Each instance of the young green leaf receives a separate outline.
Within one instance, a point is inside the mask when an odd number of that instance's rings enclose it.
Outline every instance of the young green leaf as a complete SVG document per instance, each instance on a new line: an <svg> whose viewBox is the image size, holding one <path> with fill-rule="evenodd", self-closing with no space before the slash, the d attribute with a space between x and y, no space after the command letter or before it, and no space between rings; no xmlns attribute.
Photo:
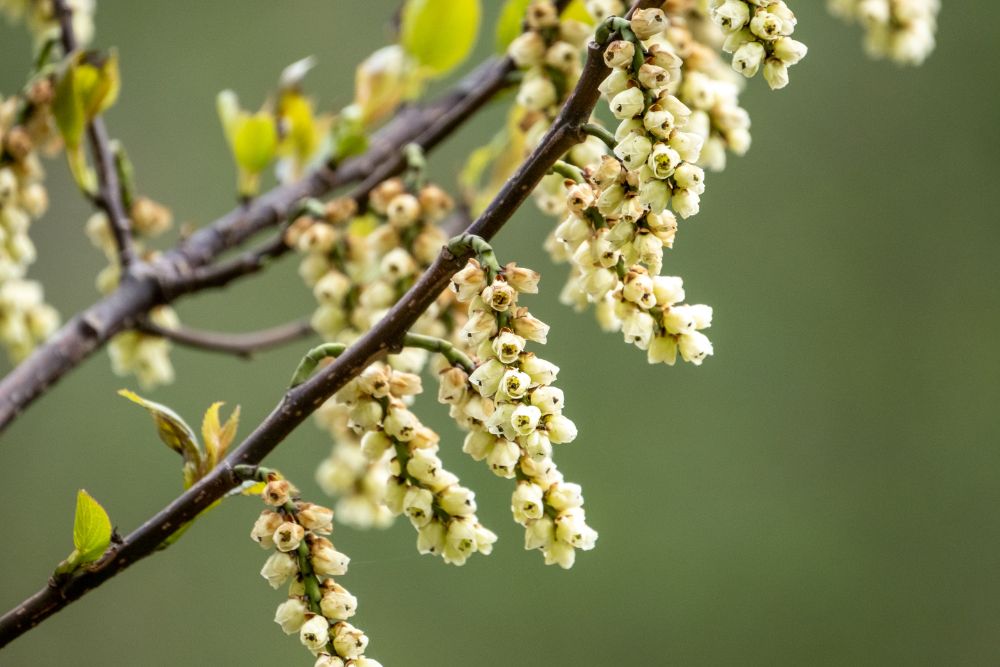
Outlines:
<svg viewBox="0 0 1000 667"><path fill-rule="evenodd" d="M480 0L407 0L402 12L401 41L406 51L427 71L434 76L443 76L463 62L476 43L481 15Z"/></svg>
<svg viewBox="0 0 1000 667"><path fill-rule="evenodd" d="M212 469L225 455L228 448L235 436L238 425L240 409L237 405L224 425L220 423L219 410L224 403L216 402L209 407L204 416L202 426L202 432L207 458L204 473Z"/></svg>
<svg viewBox="0 0 1000 667"><path fill-rule="evenodd" d="M78 492L73 531L73 539L76 558L70 557L77 565L91 562L97 560L106 550L110 543L112 535L112 527L108 514L100 504L83 489Z"/></svg>
<svg viewBox="0 0 1000 667"><path fill-rule="evenodd" d="M182 455L186 464L190 464L197 469L201 469L202 457L195 433L178 414L166 406L145 399L131 391L123 389L118 394L147 409L152 416L160 439L170 448Z"/></svg>

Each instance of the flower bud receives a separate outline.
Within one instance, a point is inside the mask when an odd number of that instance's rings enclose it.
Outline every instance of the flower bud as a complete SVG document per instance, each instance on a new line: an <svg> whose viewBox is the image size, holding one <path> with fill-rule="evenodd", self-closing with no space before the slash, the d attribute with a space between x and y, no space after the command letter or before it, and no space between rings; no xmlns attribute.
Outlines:
<svg viewBox="0 0 1000 667"><path fill-rule="evenodd" d="M681 335L678 340L678 348L681 354L682 358L686 361L700 366L706 357L715 353L709 338L697 330Z"/></svg>
<svg viewBox="0 0 1000 667"><path fill-rule="evenodd" d="M764 78L772 90L778 90L787 86L789 82L788 66L782 61L776 58L768 58L764 66Z"/></svg>
<svg viewBox="0 0 1000 667"><path fill-rule="evenodd" d="M492 471L498 476L506 478L513 478L515 474L515 469L521 453L517 444L507 439L497 439L486 458L487 463Z"/></svg>
<svg viewBox="0 0 1000 667"><path fill-rule="evenodd" d="M629 74L623 70L615 69L610 75L605 78L599 86L599 90L604 97L609 100L613 98L618 94L624 91L629 87L630 79Z"/></svg>
<svg viewBox="0 0 1000 667"><path fill-rule="evenodd" d="M421 207L419 201L415 196L408 193L401 193L394 197L389 203L386 210L386 214L390 224L398 229L410 226L418 220L421 214Z"/></svg>
<svg viewBox="0 0 1000 667"><path fill-rule="evenodd" d="M458 300L462 302L466 302L478 295L485 287L485 273L476 260L470 260L466 265L452 277L451 284L451 288L458 296Z"/></svg>
<svg viewBox="0 0 1000 667"><path fill-rule="evenodd" d="M643 93L639 88L629 88L614 96L610 103L610 108L616 119L623 120L631 119L643 112L645 104Z"/></svg>
<svg viewBox="0 0 1000 667"><path fill-rule="evenodd" d="M645 40L660 33L668 27L668 22L664 13L660 8L652 8L650 9L637 9L633 14L630 23L632 30L640 40Z"/></svg>
<svg viewBox="0 0 1000 667"><path fill-rule="evenodd" d="M305 621L305 615L307 611L306 605L299 598L291 598L277 607L274 620L286 634L294 634L299 632Z"/></svg>
<svg viewBox="0 0 1000 667"><path fill-rule="evenodd" d="M298 567L296 559L288 554L280 551L272 554L265 563L260 573L266 579L273 589L277 589L290 577L294 575L298 572Z"/></svg>
<svg viewBox="0 0 1000 667"><path fill-rule="evenodd" d="M413 439L416 430L420 424L419 420L413 413L406 409L401 407L392 407L388 413L384 421L383 427L386 434L399 441L404 442L408 442Z"/></svg>
<svg viewBox="0 0 1000 667"><path fill-rule="evenodd" d="M646 89L655 91L665 87L670 83L670 76L667 70L652 64L647 63L642 65L638 73L638 78L641 85Z"/></svg>
<svg viewBox="0 0 1000 667"><path fill-rule="evenodd" d="M350 558L336 550L333 545L328 539L321 537L312 537L310 544L310 560L314 570L318 575L337 576L346 574Z"/></svg>
<svg viewBox="0 0 1000 667"><path fill-rule="evenodd" d="M286 552L290 552L296 550L304 537L305 533L305 529L299 524L292 522L283 522L276 530L272 538L275 546L279 551Z"/></svg>
<svg viewBox="0 0 1000 667"><path fill-rule="evenodd" d="M404 194L406 190L403 181L398 178L391 178L381 183L374 188L369 196L369 205L375 212L381 215L387 215L390 202L394 200L397 196Z"/></svg>
<svg viewBox="0 0 1000 667"><path fill-rule="evenodd" d="M675 337L671 335L660 337L656 337L652 340L648 349L647 359L650 364L663 363L672 366L675 364L677 353L677 341Z"/></svg>
<svg viewBox="0 0 1000 667"><path fill-rule="evenodd" d="M259 543L262 548L269 549L274 546L273 536L278 527L284 522L280 514L269 510L264 510L260 515L256 521L251 532L251 539Z"/></svg>
<svg viewBox="0 0 1000 667"><path fill-rule="evenodd" d="M438 398L439 402L449 404L456 404L465 397L469 380L469 377L465 371L457 367L451 367L439 375L439 387Z"/></svg>
<svg viewBox="0 0 1000 667"><path fill-rule="evenodd" d="M530 522L526 525L525 538L525 549L528 550L548 548L555 541L555 525L552 519L546 516Z"/></svg>
<svg viewBox="0 0 1000 667"><path fill-rule="evenodd" d="M297 503L297 518L300 523L305 529L318 534L327 534L331 533L333 528L332 524L333 510L322 506L311 503Z"/></svg>
<svg viewBox="0 0 1000 667"><path fill-rule="evenodd" d="M285 505L291 498L291 486L288 480L273 480L267 483L261 495L264 503L271 506L278 507Z"/></svg>
<svg viewBox="0 0 1000 667"><path fill-rule="evenodd" d="M627 168L632 169L637 169L645 163L653 148L652 143L648 137L638 133L632 132L627 136L615 147L614 151L615 155L619 157Z"/></svg>
<svg viewBox="0 0 1000 667"><path fill-rule="evenodd" d="M801 61L808 53L808 47L803 43L788 37L781 37L775 41L773 54L785 64L789 66L794 65Z"/></svg>
<svg viewBox="0 0 1000 667"><path fill-rule="evenodd" d="M473 430L466 435L463 445L463 452L468 453L475 461L480 461L486 458L492 449L496 440L495 436L483 430Z"/></svg>
<svg viewBox="0 0 1000 667"><path fill-rule="evenodd" d="M563 444L571 442L576 439L578 431L574 422L568 418L560 414L548 416L545 422L544 426L550 441L555 444Z"/></svg>
<svg viewBox="0 0 1000 667"><path fill-rule="evenodd" d="M530 376L533 386L546 386L552 384L558 376L559 369L556 365L532 354L528 354L524 358L521 365L521 369Z"/></svg>
<svg viewBox="0 0 1000 667"><path fill-rule="evenodd" d="M329 624L326 618L320 615L314 615L305 621L301 628L299 633L301 643L314 652L323 649L329 641Z"/></svg>
<svg viewBox="0 0 1000 667"><path fill-rule="evenodd" d="M417 549L420 554L439 554L443 551L447 529L440 521L434 519L418 529L418 534Z"/></svg>
<svg viewBox="0 0 1000 667"><path fill-rule="evenodd" d="M536 31L525 31L512 41L508 48L507 53L518 67L525 69L540 65L546 53L546 46L544 38Z"/></svg>
<svg viewBox="0 0 1000 667"><path fill-rule="evenodd" d="M591 177L598 187L603 189L621 182L624 177L624 171L620 162L616 159L607 155L603 155L600 159L599 165L595 168L591 167Z"/></svg>
<svg viewBox="0 0 1000 667"><path fill-rule="evenodd" d="M517 96L517 103L529 111L541 111L555 104L557 100L557 92L553 83L547 78L540 76L526 77L520 86Z"/></svg>
<svg viewBox="0 0 1000 667"><path fill-rule="evenodd" d="M655 329L655 323L652 316L647 312L640 310L636 310L628 317L623 319L622 332L626 342L631 343L644 350L647 349Z"/></svg>
<svg viewBox="0 0 1000 667"><path fill-rule="evenodd" d="M732 66L733 69L748 78L753 77L757 72L765 57L766 53L763 46L760 42L752 41L744 44L737 49L733 55Z"/></svg>
<svg viewBox="0 0 1000 667"><path fill-rule="evenodd" d="M475 500L475 494L470 490L462 486L454 485L444 490L438 497L438 503L442 510L453 516L466 516L474 514L477 508Z"/></svg>
<svg viewBox="0 0 1000 667"><path fill-rule="evenodd" d="M672 200L674 211L684 219L694 216L700 211L700 197L694 190L688 189L680 189L675 192Z"/></svg>
<svg viewBox="0 0 1000 667"><path fill-rule="evenodd" d="M534 317L527 312L527 309L522 308L517 310L516 314L511 323L514 333L528 340L541 344L545 344L547 339L547 334L550 328L548 325Z"/></svg>
<svg viewBox="0 0 1000 667"><path fill-rule="evenodd" d="M617 68L628 68L631 66L635 52L634 44L625 40L616 40L609 44L604 53L604 61L608 67Z"/></svg>
<svg viewBox="0 0 1000 667"><path fill-rule="evenodd" d="M556 387L550 386L539 386L532 391L530 398L531 404L539 408L542 414L556 414L560 413L564 405L564 394L562 390Z"/></svg>

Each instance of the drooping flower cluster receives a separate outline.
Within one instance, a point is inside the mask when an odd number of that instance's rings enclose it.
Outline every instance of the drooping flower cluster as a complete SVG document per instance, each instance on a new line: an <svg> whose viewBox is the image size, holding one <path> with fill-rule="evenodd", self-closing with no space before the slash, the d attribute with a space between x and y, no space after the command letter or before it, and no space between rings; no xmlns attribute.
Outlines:
<svg viewBox="0 0 1000 667"><path fill-rule="evenodd" d="M637 11L629 25L637 39L611 42L604 58L614 70L601 87L613 113L621 122L615 134L615 152L583 170L578 182L566 181L567 215L546 244L555 260L571 262L573 269L562 295L563 302L581 309L593 302L603 329L623 332L625 340L649 352L650 363L674 363L678 349L684 359L698 364L713 351L709 340L698 331L711 323L710 307L680 305L684 297L678 278L660 277L664 248L672 248L678 221L668 205L684 218L697 214L704 187L704 172L697 164L704 136L686 131L693 112L669 91L680 61L670 47L653 38L665 31L667 22L661 10ZM679 322L690 308L699 314L698 318Z"/></svg>
<svg viewBox="0 0 1000 667"><path fill-rule="evenodd" d="M143 387L149 388L172 383L174 378L174 369L170 358L171 342L165 338L133 329L112 337L108 347L113 371L120 376L134 375ZM172 214L168 208L146 197L140 197L128 202L133 235L137 242L136 249L144 259L154 259L157 251L144 248L142 241L160 236L172 226ZM98 275L96 283L99 291L106 294L117 288L121 278L121 268L118 256L118 251L107 216L103 211L92 214L86 225L86 232L92 243L104 253L109 264ZM148 316L150 322L163 328L172 329L180 325L175 311L169 306L157 306L151 310Z"/></svg>
<svg viewBox="0 0 1000 667"><path fill-rule="evenodd" d="M868 53L875 58L888 58L905 65L919 65L934 51L937 26L937 17L940 10L940 0L828 0L828 5L832 13L846 20L860 23L866 31L865 46Z"/></svg>
<svg viewBox="0 0 1000 667"><path fill-rule="evenodd" d="M727 34L722 48L733 55L732 68L750 79L762 68L764 77L771 89L783 89L789 82L788 68L803 59L808 51L805 45L791 38L797 22L796 17L783 0L712 0L712 18Z"/></svg>
<svg viewBox="0 0 1000 667"><path fill-rule="evenodd" d="M405 179L395 178L387 180L371 191L366 214L358 216L355 200L341 197L324 205L321 220L310 216L299 217L289 230L285 239L303 255L299 274L312 289L318 305L311 324L327 340L349 344L373 326L406 291L435 258L448 237L438 225L453 209L453 199L436 185L421 185L416 173ZM317 481L325 491L338 497L337 509L343 523L359 527L387 527L394 517L383 504L389 472L388 459L366 457L362 451L360 436L348 427L349 417L345 404L331 399L316 413L320 424L331 433L334 441L330 456L317 468ZM443 293L414 326L414 332L446 338L465 321L465 307L457 305L451 294ZM429 358L425 350L408 348L387 358L392 368L419 374Z"/></svg>
<svg viewBox="0 0 1000 667"><path fill-rule="evenodd" d="M493 169L487 185L470 196L473 210L478 211L488 202L546 133L578 81L582 68L582 53L593 32L592 25L560 14L553 0L536 0L527 6L524 23L527 29L511 42L507 50L508 55L521 72L522 79L516 101L511 107L506 126L490 144L473 152L463 175L469 190L475 190L482 172L492 163ZM534 193L539 206L553 215L561 214L562 200L559 177L546 177ZM566 159L574 164L585 165L603 153L601 142L592 138L575 146ZM589 13L601 21L605 16L624 11L622 0L593 0L586 5Z"/></svg>
<svg viewBox="0 0 1000 667"><path fill-rule="evenodd" d="M670 69L670 82L667 89L692 111L686 130L701 136L705 140L697 165L719 172L726 166L727 151L741 156L749 150L751 141L749 113L739 105L739 96L744 85L744 79L734 72L723 60L715 46L724 42L724 36L719 27L692 7L686 12L668 13L669 27L646 42L678 56L678 66Z"/></svg>
<svg viewBox="0 0 1000 667"><path fill-rule="evenodd" d="M39 158L39 149L54 149L57 135L53 126L51 111L53 92L51 81L42 77L29 85L26 98L12 97L0 100L0 340L12 361L16 362L28 355L36 345L49 337L59 325L59 317L54 308L44 302L42 285L24 277L36 258L36 249L29 235L31 223L42 216L48 208L48 194L43 182L44 171Z"/></svg>
<svg viewBox="0 0 1000 667"><path fill-rule="evenodd" d="M517 303L519 293L537 293L538 273L512 265L490 269L473 260L453 278L452 288L470 307L470 320L462 331L468 348L476 351L480 363L470 375L457 366L440 375L439 401L449 404L451 415L468 433L462 449L476 460L485 461L497 476L518 480L512 499L513 518L525 528L525 549L541 549L546 563L568 568L574 564L576 549L592 550L598 534L586 524L580 486L565 481L552 459L552 444L573 442L578 432L573 422L563 415L564 393L553 385L559 368L525 350L528 341L545 343L548 328Z"/></svg>
<svg viewBox="0 0 1000 667"><path fill-rule="evenodd" d="M356 614L358 603L356 598L332 578L346 574L350 558L338 551L326 536L332 532L333 510L299 500L295 489L287 481L271 474L261 493L264 503L270 507L257 518L250 537L264 549L274 549L260 573L275 590L290 581L288 599L277 608L275 620L286 634L298 634L301 642L317 657L315 667L381 667L379 662L363 656L369 640L365 634L347 621Z"/></svg>
<svg viewBox="0 0 1000 667"><path fill-rule="evenodd" d="M420 553L438 555L447 563L461 565L474 553L490 554L496 536L478 522L474 493L460 484L456 476L445 469L438 455L439 435L421 423L418 417L408 409L405 399L422 392L420 377L377 362L337 393L333 399L349 408L349 425L361 438L361 450L369 461L387 461L390 474L384 489L384 505L395 515L405 514L418 532L417 548Z"/></svg>
<svg viewBox="0 0 1000 667"><path fill-rule="evenodd" d="M430 266L448 237L437 224L453 210L453 200L445 191L434 185L421 186L394 177L382 183L370 193L368 214L358 217L355 200L347 198L336 199L326 205L322 221L306 216L300 217L288 231L285 239L304 256L300 265L300 275L311 288L319 306L312 317L313 328L328 340L348 344L370 329L407 290L423 270ZM440 318L454 300L444 294L420 319L414 327L415 332L441 336L448 334ZM416 350L393 360L395 367L419 371L426 359L426 353Z"/></svg>

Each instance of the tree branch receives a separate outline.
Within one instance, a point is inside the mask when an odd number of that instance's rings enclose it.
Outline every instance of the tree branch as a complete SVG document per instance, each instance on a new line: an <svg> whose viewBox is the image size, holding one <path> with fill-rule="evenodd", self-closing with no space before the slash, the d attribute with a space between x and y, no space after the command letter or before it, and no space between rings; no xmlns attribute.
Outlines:
<svg viewBox="0 0 1000 667"><path fill-rule="evenodd" d="M69 320L54 336L0 381L0 433L42 394L116 334L135 325L156 304L169 303L183 295L222 285L263 268L263 259L273 259L288 250L280 239L274 239L252 253L207 269L223 252L240 246L253 235L282 221L303 198L321 196L340 186L359 181L376 172L382 177L391 176L406 165L400 151L414 140L430 151L507 85L507 78L514 65L507 58L487 60L447 93L432 103L404 108L372 138L369 151L334 168L323 165L298 182L276 188L247 205L234 210L195 233L151 264L137 263L116 291ZM367 192L375 183L368 178L358 192Z"/></svg>
<svg viewBox="0 0 1000 667"><path fill-rule="evenodd" d="M187 522L240 483L233 469L238 465L257 465L318 407L371 363L403 345L407 331L446 287L450 279L465 263L469 253L456 256L445 247L432 265L417 282L370 331L349 347L332 363L305 382L287 391L279 403L258 427L208 475L108 551L97 563L63 583L49 585L0 618L0 646L5 645L83 595L152 553ZM465 232L488 239L493 237L512 216L555 162L586 136L583 130L599 97L598 85L609 72L603 61L601 47L592 43L579 83L547 134L479 218Z"/></svg>
<svg viewBox="0 0 1000 667"><path fill-rule="evenodd" d="M178 344L205 351L229 354L245 359L249 359L259 352L313 336L315 332L308 320L301 320L258 331L242 333L228 333L198 330L184 327L172 328L162 327L148 321L143 321L135 328L139 331L166 338Z"/></svg>
<svg viewBox="0 0 1000 667"><path fill-rule="evenodd" d="M107 215L113 238L118 252L118 260L125 274L137 259L132 233L132 225L124 206L115 160L103 119L98 116L89 123L87 130L88 140L96 168L98 183L98 191L93 197L93 203ZM72 24L72 10L65 0L53 0L53 9L60 23L60 39L65 55L69 56L78 46Z"/></svg>

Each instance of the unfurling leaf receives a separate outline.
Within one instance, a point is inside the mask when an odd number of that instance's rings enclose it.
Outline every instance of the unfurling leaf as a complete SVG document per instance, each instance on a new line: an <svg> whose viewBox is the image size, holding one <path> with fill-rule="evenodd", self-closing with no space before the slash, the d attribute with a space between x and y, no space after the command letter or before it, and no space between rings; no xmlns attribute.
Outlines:
<svg viewBox="0 0 1000 667"><path fill-rule="evenodd" d="M110 543L112 535L112 527L109 516L103 507L83 489L78 492L73 531L74 548L78 554L77 563L87 563L98 559L106 550Z"/></svg>
<svg viewBox="0 0 1000 667"><path fill-rule="evenodd" d="M418 95L422 87L422 77L415 75L416 66L413 58L399 45L392 45L378 49L357 66L355 77L355 88L354 103L342 112L342 121L357 121L361 127L371 126L390 114L405 100Z"/></svg>
<svg viewBox="0 0 1000 667"><path fill-rule="evenodd" d="M253 114L241 109L236 94L228 90L220 93L217 97L217 109L225 134L239 171L239 193L244 196L254 196L259 188L260 173L269 166L277 154L278 140L277 120L272 113L263 110Z"/></svg>
<svg viewBox="0 0 1000 667"><path fill-rule="evenodd" d="M232 412L224 425L219 422L219 410L224 402L216 402L209 407L204 416L202 426L202 432L207 458L206 471L212 469L225 455L235 436L238 426L240 411L239 405Z"/></svg>
<svg viewBox="0 0 1000 667"><path fill-rule="evenodd" d="M71 57L56 84L53 105L53 114L66 146L70 169L79 187L85 192L92 193L96 190L96 179L87 162L83 147L83 138L87 124L116 101L120 86L117 53L113 50L106 54L94 52L78 52Z"/></svg>
<svg viewBox="0 0 1000 667"><path fill-rule="evenodd" d="M421 67L434 76L442 76L461 64L468 56L476 42L479 28L481 10L479 0L407 0L402 12L401 41L407 53L417 61Z"/></svg>
<svg viewBox="0 0 1000 667"><path fill-rule="evenodd" d="M202 455L197 442L197 438L194 432L180 416L168 407L152 401L148 401L131 391L122 389L118 394L147 409L152 416L160 438L168 447L181 454L185 462L185 477L187 482L188 466L200 471L202 464Z"/></svg>
<svg viewBox="0 0 1000 667"><path fill-rule="evenodd" d="M97 560L104 554L111 542L113 529L108 514L100 504L83 489L78 491L73 528L73 537L74 551L56 568L55 575L64 576L72 573L84 565Z"/></svg>

